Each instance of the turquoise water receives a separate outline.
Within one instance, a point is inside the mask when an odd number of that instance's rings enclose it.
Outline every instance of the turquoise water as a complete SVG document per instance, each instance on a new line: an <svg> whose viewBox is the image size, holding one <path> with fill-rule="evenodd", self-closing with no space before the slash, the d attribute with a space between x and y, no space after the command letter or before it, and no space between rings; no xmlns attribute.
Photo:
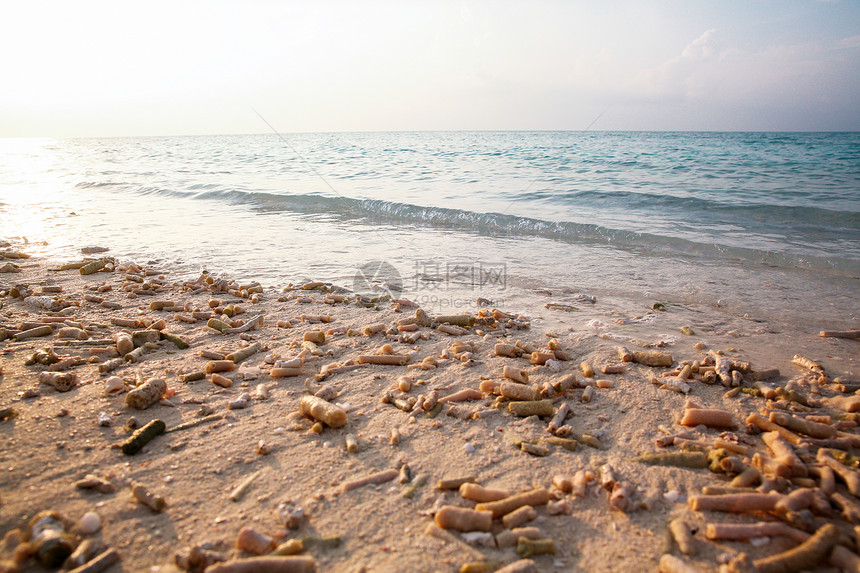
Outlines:
<svg viewBox="0 0 860 573"><path fill-rule="evenodd" d="M351 286L360 267L369 261L387 261L398 271L405 297L503 297L532 287L562 285L583 292L612 292L706 302L717 301L769 311L801 304L820 315L830 311L809 304L809 299L832 301L834 318L855 320L860 312L860 133L680 133L468 132L464 133L366 133L0 141L0 236L26 236L47 254L72 258L86 245L106 245L120 258L164 261L191 275L204 267L277 285L310 278Z"/></svg>

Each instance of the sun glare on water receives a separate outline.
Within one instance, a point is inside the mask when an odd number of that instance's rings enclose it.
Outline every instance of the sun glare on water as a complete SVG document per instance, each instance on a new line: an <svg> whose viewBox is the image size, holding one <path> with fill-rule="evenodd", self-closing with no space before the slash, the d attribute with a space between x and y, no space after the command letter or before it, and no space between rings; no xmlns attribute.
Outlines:
<svg viewBox="0 0 860 573"><path fill-rule="evenodd" d="M63 242L63 238L57 234L58 229L49 223L59 206L63 185L55 168L58 159L52 148L57 142L48 138L0 139L0 222L0 238L25 238L31 244Z"/></svg>

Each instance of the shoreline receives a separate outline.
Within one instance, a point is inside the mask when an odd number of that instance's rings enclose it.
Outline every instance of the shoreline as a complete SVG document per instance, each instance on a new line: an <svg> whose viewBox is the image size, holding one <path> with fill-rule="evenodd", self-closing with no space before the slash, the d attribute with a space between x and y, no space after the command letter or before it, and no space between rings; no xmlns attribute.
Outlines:
<svg viewBox="0 0 860 573"><path fill-rule="evenodd" d="M539 570L590 571L653 568L666 551L698 568L715 568L722 554L746 552L756 560L794 545L782 536L761 544L705 541L705 523L755 523L763 516L693 511L687 502L706 486L726 486L729 476L704 469L652 466L633 461L638 454L680 450L655 446L661 427L712 446L719 436L749 448L743 459L757 453L775 457L757 434L748 432L743 421L766 405L766 398L693 379L686 394L650 383L670 370L622 360L617 347L672 354L673 362L703 360L712 349L740 362L752 361L753 372L777 367L782 374L767 384L792 389L809 400L837 397L836 382L812 383L817 374L790 364L795 353L821 362L830 377L859 382L858 341L817 337L710 307L666 303L664 311L647 308L645 302L618 298L577 303L580 312L548 311L542 317L483 316L457 336L420 324L388 337L383 331L408 324L417 311L404 305L398 313L386 300L368 307L355 304L349 294L317 290L260 289L249 280L246 298L222 290L227 281L172 283L169 272L154 268L135 274L121 264L111 271L82 276L77 270L49 272L52 260L3 258L0 264L19 264L22 273L0 274L0 283L30 283L31 298L1 297L4 329L32 321L55 326L47 336L0 342L4 357L0 389L0 408L14 408L15 416L0 423L3 440L0 527L4 535L44 509L58 511L74 524L89 510L101 516L101 530L92 537L118 550L123 560L108 571L174 570L174 555L196 545L229 559L242 528L251 528L278 543L302 538L321 571L457 571L464 563L486 561L499 566L519 559L513 548L497 548L492 538L473 534L469 545L458 532L429 528L435 521L422 513L444 505L475 507L453 490L434 490L439 479L470 477L483 486L513 494L545 488L552 500L536 506L532 525L555 544L556 554L533 556ZM489 391L503 381L504 366L529 372L529 381L552 402L552 414L566 402L574 414L564 422L578 442L546 442L548 418L522 417L492 407L498 398ZM152 331L161 319L164 331L190 344L181 349L167 337L143 341L141 356L101 375L98 366L115 359L107 350L120 331ZM163 378L170 401L138 411L124 404L127 392L105 397L105 382L114 375L130 386L138 379ZM60 355L82 356L83 364L69 366L77 385L61 393L38 379L50 366L24 363L36 350L47 346ZM319 435L298 411L308 388L345 407L347 422L344 428L323 427ZM139 426L160 418L169 430L193 421L196 425L157 436L136 455L124 455L116 448L131 435L123 427L132 416ZM207 326L211 299L245 308L235 319L263 316L263 323L225 335ZM698 407L728 411L738 427L731 432L678 426L688 400ZM571 360L552 360L549 366L495 353L495 345L519 342L545 353L550 340ZM267 359L289 361L300 354L306 332L330 331L322 345L304 344L307 358L296 377L273 378ZM687 557L665 541L668 524L678 517L690 526L697 552ZM412 399L426 400L435 389L437 396L461 395L471 399L446 405L436 416L400 410ZM205 371L217 358L255 344L260 349L222 373L221 387ZM412 478L401 485L399 478L346 490L343 484L392 470L399 474L405 463ZM573 477L594 474L582 498L560 492L555 476ZM167 500L164 510L156 513L130 496L132 481ZM361 357L377 355L386 343L395 356L409 357L406 365L357 365ZM108 494L74 487L88 473L107 481L115 490ZM600 486L609 464L623 490L614 497ZM125 286L138 290L148 280L157 293L129 298ZM813 410L836 424L841 410L827 405ZM320 369L335 362L346 368L318 381ZM577 381L560 393L551 386L572 373ZM229 495L253 474L254 479L235 503ZM587 360L599 373L586 378L579 365ZM600 373L602 366L621 366L623 373ZM506 529L498 518L490 524L494 535ZM204 379L184 382L181 377L202 371ZM849 413L841 431L855 435ZM72 324L42 322L45 318L67 318ZM106 413L111 425L99 426L99 413ZM30 559L22 571L41 571ZM166 311L153 301L172 302ZM755 383L747 372L744 386ZM546 302L564 302L554 294Z"/></svg>

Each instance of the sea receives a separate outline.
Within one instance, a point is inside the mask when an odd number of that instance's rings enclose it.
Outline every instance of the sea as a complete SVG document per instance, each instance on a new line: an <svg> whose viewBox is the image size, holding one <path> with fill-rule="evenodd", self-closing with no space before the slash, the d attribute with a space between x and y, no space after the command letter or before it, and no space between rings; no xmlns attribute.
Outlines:
<svg viewBox="0 0 860 573"><path fill-rule="evenodd" d="M725 308L727 312L796 318L797 323L847 328L860 325L860 133L574 132L494 132L268 133L252 135L0 140L0 238L26 240L30 252L65 260L80 259L83 247L103 246L117 259L167 267L175 278L196 277L203 271L278 288L316 279L369 296L384 293L413 300L438 313L456 313L488 303L513 310L538 312L551 296L626 297L641 300L643 308L654 300Z"/></svg>

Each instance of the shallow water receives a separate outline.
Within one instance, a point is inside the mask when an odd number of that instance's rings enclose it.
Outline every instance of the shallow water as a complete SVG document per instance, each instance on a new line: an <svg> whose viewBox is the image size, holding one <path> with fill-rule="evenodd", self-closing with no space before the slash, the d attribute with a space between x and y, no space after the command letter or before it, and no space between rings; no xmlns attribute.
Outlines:
<svg viewBox="0 0 860 573"><path fill-rule="evenodd" d="M591 294L706 304L794 321L857 328L860 307L860 134L480 132L476 133L367 133L0 141L0 237L25 236L45 254L75 259L84 245L106 245L120 259L161 260L190 275L204 268L277 286L309 279L331 281L349 288L366 286L383 260L395 269L379 276L398 292L442 312L474 306L478 295L523 310L534 288L567 289Z"/></svg>

